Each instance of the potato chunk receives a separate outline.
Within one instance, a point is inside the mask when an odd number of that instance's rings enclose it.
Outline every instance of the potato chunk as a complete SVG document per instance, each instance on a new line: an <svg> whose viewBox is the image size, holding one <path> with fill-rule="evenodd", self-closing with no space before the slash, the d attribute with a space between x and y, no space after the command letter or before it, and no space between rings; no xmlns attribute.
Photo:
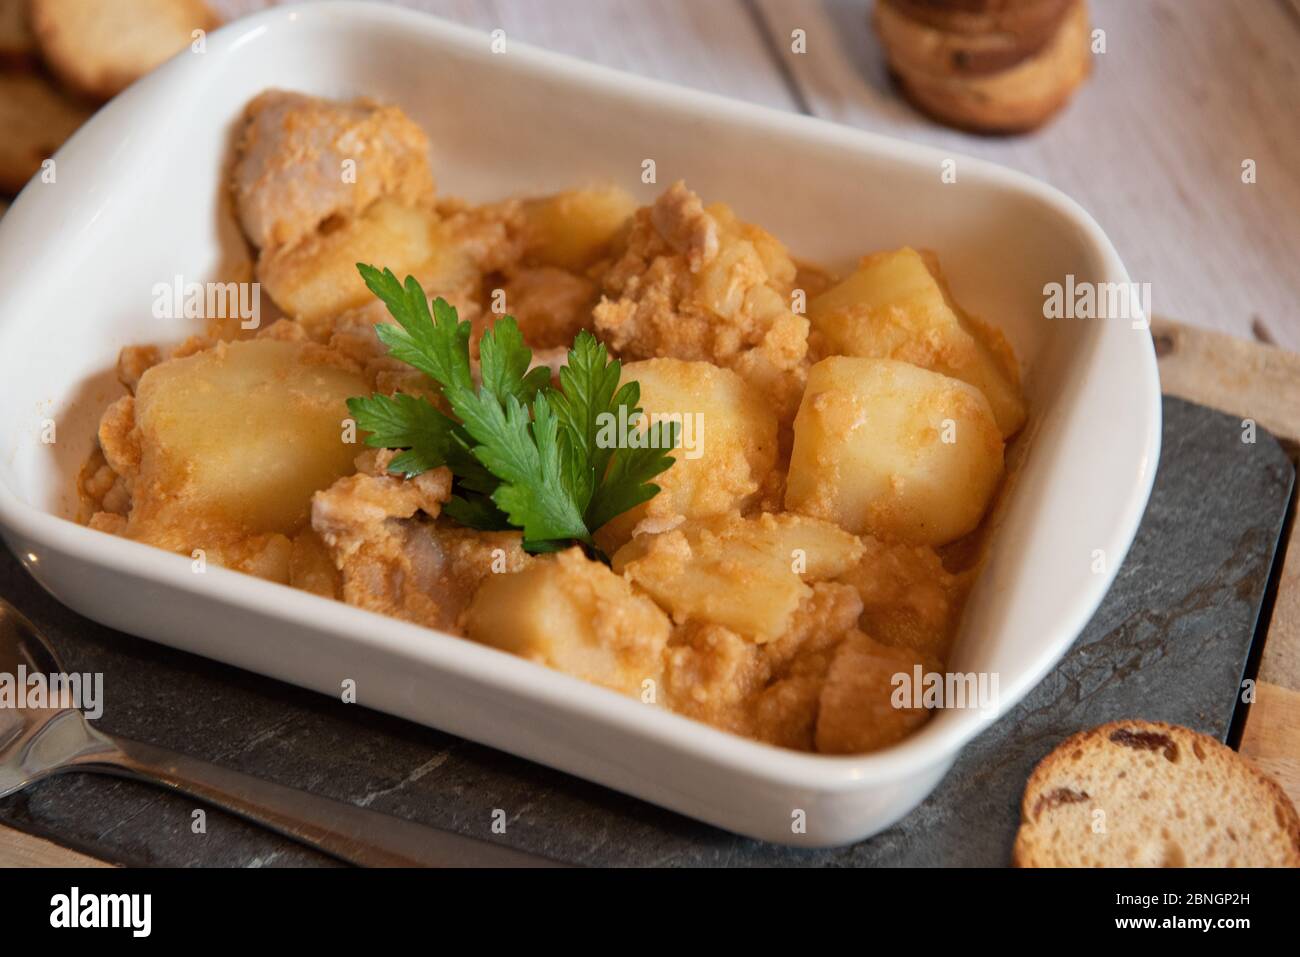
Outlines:
<svg viewBox="0 0 1300 957"><path fill-rule="evenodd" d="M636 211L636 204L630 194L615 185L565 191L543 198L527 201L523 207L527 225L526 258L535 264L579 272L591 265L608 247Z"/></svg>
<svg viewBox="0 0 1300 957"><path fill-rule="evenodd" d="M641 391L640 404L647 415L682 417L681 440L674 454L674 465L655 479L662 491L646 503L615 518L599 531L597 541L610 553L629 541L638 525L657 531L681 521L740 511L756 500L762 483L775 466L777 451L777 419L768 404L736 373L705 362L662 358L630 363L623 368L623 381L638 381Z"/></svg>
<svg viewBox="0 0 1300 957"><path fill-rule="evenodd" d="M208 547L252 533L293 533L307 522L312 494L350 471L359 446L343 442L342 420L348 415L345 399L368 392L365 378L336 362L327 350L308 344L261 339L226 344L149 368L141 377L135 401L135 424L141 456L130 520L130 535L168 547Z"/></svg>
<svg viewBox="0 0 1300 957"><path fill-rule="evenodd" d="M590 561L576 548L537 560L515 573L491 575L480 588L464 617L469 638L629 695L640 696L647 680L659 684L662 668L662 656L671 630L667 616L649 599L634 592L628 583L599 562Z"/></svg>
<svg viewBox="0 0 1300 957"><path fill-rule="evenodd" d="M864 753L877 750L899 741L926 721L930 715L924 708L895 707L895 675L905 674L912 682L915 666L921 665L923 672L939 670L938 663L920 656L909 650L882 645L860 632L849 636L837 649L822 687L816 721L815 748L822 753L845 754ZM902 703L911 704L910 697Z"/></svg>
<svg viewBox="0 0 1300 957"><path fill-rule="evenodd" d="M973 386L906 363L882 359L831 357L814 366L794 425L795 437L785 499L787 509L832 521L850 531L913 544L939 545L959 538L976 529L997 487L1003 471L1003 442L987 401Z"/></svg>
<svg viewBox="0 0 1300 957"><path fill-rule="evenodd" d="M455 291L477 281L478 274L468 253L444 236L435 212L422 207L407 207L382 198L358 217L312 235L296 245L265 250L258 262L258 278L273 301L289 315L305 323L309 330L320 328L326 321L374 300L355 267L359 261L389 268L401 278L415 274L429 295L443 295L450 298Z"/></svg>
<svg viewBox="0 0 1300 957"><path fill-rule="evenodd" d="M799 604L813 592L805 582L837 577L849 569L863 553L859 539L826 522L795 515L765 513L749 520L731 516L687 524L666 533L640 535L614 555L612 568L646 591L679 622L694 620L720 624L761 644L786 635Z"/></svg>
<svg viewBox="0 0 1300 957"><path fill-rule="evenodd" d="M1026 413L1010 348L989 328L965 315L952 301L937 271L937 260L906 248L865 257L855 273L809 302L808 315L815 331L823 337L825 350L831 354L905 361L972 384L987 397L1004 439L1022 427Z"/></svg>

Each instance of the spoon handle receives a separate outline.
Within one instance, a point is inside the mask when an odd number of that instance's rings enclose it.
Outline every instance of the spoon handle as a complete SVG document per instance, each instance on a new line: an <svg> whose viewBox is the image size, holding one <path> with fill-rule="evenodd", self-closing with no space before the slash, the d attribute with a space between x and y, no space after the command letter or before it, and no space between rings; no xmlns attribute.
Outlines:
<svg viewBox="0 0 1300 957"><path fill-rule="evenodd" d="M89 753L73 761L74 766L142 780L197 799L257 823L351 864L380 867L520 867L559 866L556 862L477 839L462 836L273 783L140 742L111 737L113 748Z"/></svg>

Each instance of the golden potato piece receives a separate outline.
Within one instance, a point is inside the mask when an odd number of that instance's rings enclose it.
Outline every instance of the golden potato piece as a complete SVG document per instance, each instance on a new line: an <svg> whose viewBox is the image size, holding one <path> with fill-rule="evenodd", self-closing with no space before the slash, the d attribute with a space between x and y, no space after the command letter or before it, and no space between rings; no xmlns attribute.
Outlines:
<svg viewBox="0 0 1300 957"><path fill-rule="evenodd" d="M665 533L640 535L613 556L613 567L670 611L676 621L706 621L721 625L760 643L772 641L787 633L800 602L813 594L806 582L843 575L863 553L857 538L826 522L795 515L765 513L749 520L731 516L691 523Z"/></svg>
<svg viewBox="0 0 1300 957"><path fill-rule="evenodd" d="M264 250L258 264L258 277L267 293L284 312L314 330L327 326L329 320L375 299L356 269L358 261L390 269L400 278L415 274L430 296L443 295L451 299L455 292L477 281L478 274L465 251L444 239L436 215L428 208L403 206L392 200L380 199L357 218L311 236L296 245Z"/></svg>
<svg viewBox="0 0 1300 957"><path fill-rule="evenodd" d="M203 548L257 533L293 534L307 522L312 494L350 471L359 446L344 442L343 421L348 414L345 399L369 391L361 375L333 363L330 353L316 346L271 340L254 340L226 344L152 367L141 376L134 403L135 435L141 454L134 486L129 535L170 548Z"/></svg>
<svg viewBox="0 0 1300 957"><path fill-rule="evenodd" d="M915 730L929 718L928 711L920 707L896 707L895 691L905 686L895 684L895 675L905 675L914 684L914 666L921 665L923 673L939 671L939 663L924 658L909 650L882 645L861 632L849 636L837 648L822 687L816 721L815 746L818 753L855 754L878 750L898 741ZM913 699L900 694L901 704L910 705Z"/></svg>
<svg viewBox="0 0 1300 957"><path fill-rule="evenodd" d="M470 638L631 696L641 696L648 680L657 685L661 677L663 652L671 629L666 614L601 563L587 559L577 547L533 561L518 572L488 576L464 616L466 631Z"/></svg>
<svg viewBox="0 0 1300 957"><path fill-rule="evenodd" d="M202 0L30 0L31 24L46 63L62 83L85 96L105 101L174 55L191 45L194 30L213 31L219 22Z"/></svg>
<svg viewBox="0 0 1300 957"><path fill-rule="evenodd" d="M646 503L619 516L598 531L597 540L608 553L629 541L638 525L657 531L683 520L737 512L754 502L767 475L774 468L777 454L777 420L770 406L737 374L707 362L662 358L630 363L623 367L622 380L639 382L641 406L648 416L680 417L682 423L679 447L673 454L674 466L654 479L662 491Z"/></svg>
<svg viewBox="0 0 1300 957"><path fill-rule="evenodd" d="M892 359L908 362L974 385L987 397L1004 439L1016 433L1024 423L1026 412L1009 346L987 327L956 309L937 270L937 259L906 248L865 257L855 273L809 302L807 315L829 354Z"/></svg>
<svg viewBox="0 0 1300 957"><path fill-rule="evenodd" d="M421 129L398 108L367 101L339 102L282 90L267 90L248 104L233 173L233 194L240 221L247 236L257 247L291 245L311 234L331 216L350 220L383 196L409 206L432 196L434 187L429 161L429 141Z"/></svg>
<svg viewBox="0 0 1300 957"><path fill-rule="evenodd" d="M788 510L829 520L850 531L913 544L939 545L959 538L976 529L997 487L1003 471L1003 443L985 396L967 384L906 363L882 359L831 357L814 366L794 425L795 437L785 499Z"/></svg>
<svg viewBox="0 0 1300 957"><path fill-rule="evenodd" d="M615 185L565 191L543 198L526 201L523 206L526 223L526 258L532 263L581 273L605 252L636 210L636 203L626 191Z"/></svg>

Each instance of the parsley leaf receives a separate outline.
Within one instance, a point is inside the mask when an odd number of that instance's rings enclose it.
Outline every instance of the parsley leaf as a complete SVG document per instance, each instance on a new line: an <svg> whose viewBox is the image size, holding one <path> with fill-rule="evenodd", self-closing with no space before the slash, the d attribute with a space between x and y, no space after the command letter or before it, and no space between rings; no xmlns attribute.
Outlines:
<svg viewBox="0 0 1300 957"><path fill-rule="evenodd" d="M374 447L406 450L392 462L390 470L412 476L447 463L452 454L453 436L458 427L457 423L426 400L412 395L400 393L390 396L351 397L346 404L359 428L367 432L366 444Z"/></svg>
<svg viewBox="0 0 1300 957"><path fill-rule="evenodd" d="M409 275L404 286L388 268L380 272L372 266L358 264L358 268L368 288L383 301L398 325L380 324L375 327L377 335L393 357L427 374L447 390L474 391L468 349L471 323L458 321L456 310L442 299L435 300L431 317L429 302L417 280Z"/></svg>
<svg viewBox="0 0 1300 957"><path fill-rule="evenodd" d="M487 469L503 481L491 497L515 526L521 528L527 541L569 539L590 542L590 534L583 520L582 511L574 499L572 485L566 478L563 460L568 453L562 450L556 421L545 394L538 394L533 402L531 420L527 408L508 395L504 406L487 396L481 396L473 412L476 417L466 420L466 428L479 443L472 451Z"/></svg>
<svg viewBox="0 0 1300 957"><path fill-rule="evenodd" d="M589 331L579 333L564 365L559 372L560 390L553 398L556 414L575 452L575 461L585 461L587 467L574 480L579 490L578 497L585 512L595 491L598 477L604 477L614 449L614 442L603 448L599 438L602 413L609 413L617 417L618 405L623 404L634 410L639 397L639 387L635 381L618 390L622 365L616 360L608 363L606 350ZM614 400L617 389L619 401Z"/></svg>
<svg viewBox="0 0 1300 957"><path fill-rule="evenodd" d="M513 317L501 317L479 342L479 384L475 383L469 353L470 323L460 321L454 308L440 297L431 304L413 276L402 283L390 270L357 264L366 285L384 302L397 325L379 324L374 328L390 355L429 375L440 387L452 416L422 397L403 394L354 398L347 405L372 446L404 450L390 463L390 471L408 476L445 464L453 473L453 494L442 511L457 522L480 530L522 529L526 549L551 552L577 542L599 555L591 535L613 517L652 498L661 489L649 481L671 466L678 435L676 422L658 422L640 431L639 385L633 381L620 386L621 365L589 331L579 333L559 374L560 389L551 388L549 369L530 369L533 357Z"/></svg>
<svg viewBox="0 0 1300 957"><path fill-rule="evenodd" d="M467 491L460 495L454 495L443 505L442 512L460 524L477 530L488 531L504 531L512 528L506 516L496 505L489 496L471 491Z"/></svg>
<svg viewBox="0 0 1300 957"><path fill-rule="evenodd" d="M405 450L390 462L389 471L411 477L433 468L447 464L466 487L476 491L490 493L500 481L483 467L470 451L471 441L461 425L424 398L398 392L392 396L351 397L346 403L359 429L368 433L364 442L373 447Z"/></svg>
<svg viewBox="0 0 1300 957"><path fill-rule="evenodd" d="M650 424L641 435L642 447L632 447L629 435L618 434L624 425L635 430L644 411L639 407L639 383L632 381L620 386L621 362L609 359L606 348L588 331L580 331L559 374L561 390L553 399L557 414L574 447L586 461L588 467L582 500L586 526L594 531L618 515L648 500L661 490L648 481L670 467L674 461L668 453L676 446L679 432L676 422L666 421ZM614 441L608 441L612 430Z"/></svg>
<svg viewBox="0 0 1300 957"><path fill-rule="evenodd" d="M539 390L547 388L550 383L550 370L543 365L529 371L532 355L523 338L513 317L504 316L486 333L480 342L480 376L483 388L503 403L508 395L524 405L530 403Z"/></svg>
<svg viewBox="0 0 1300 957"><path fill-rule="evenodd" d="M644 448L620 448L613 456L611 467L592 500L587 513L587 520L591 527L598 528L617 516L654 497L662 489L649 481L671 467L674 461L669 452L676 447L680 433L680 423L669 419L648 425Z"/></svg>

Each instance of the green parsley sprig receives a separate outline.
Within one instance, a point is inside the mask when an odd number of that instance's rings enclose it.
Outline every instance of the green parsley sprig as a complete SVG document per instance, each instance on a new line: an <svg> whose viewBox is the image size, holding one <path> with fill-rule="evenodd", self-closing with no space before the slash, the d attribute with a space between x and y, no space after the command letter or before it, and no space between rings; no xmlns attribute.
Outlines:
<svg viewBox="0 0 1300 957"><path fill-rule="evenodd" d="M375 330L390 355L428 375L438 385L451 416L424 397L401 393L350 398L348 407L369 446L400 450L388 470L409 477L445 464L453 474L453 494L442 511L461 524L481 530L520 529L529 551L553 551L577 542L599 556L592 534L614 517L654 497L661 489L650 481L671 466L679 435L678 422L655 422L638 442L608 442L607 422L637 422L641 416L638 382L620 383L621 365L589 331L579 333L559 374L560 388L552 388L547 367L530 369L532 354L512 317L502 317L482 337L479 347L479 382L475 384L469 355L470 323L459 320L456 310L441 297L430 303L417 279L408 276L404 284L389 270L357 264L366 285L385 305L397 324L378 324Z"/></svg>

